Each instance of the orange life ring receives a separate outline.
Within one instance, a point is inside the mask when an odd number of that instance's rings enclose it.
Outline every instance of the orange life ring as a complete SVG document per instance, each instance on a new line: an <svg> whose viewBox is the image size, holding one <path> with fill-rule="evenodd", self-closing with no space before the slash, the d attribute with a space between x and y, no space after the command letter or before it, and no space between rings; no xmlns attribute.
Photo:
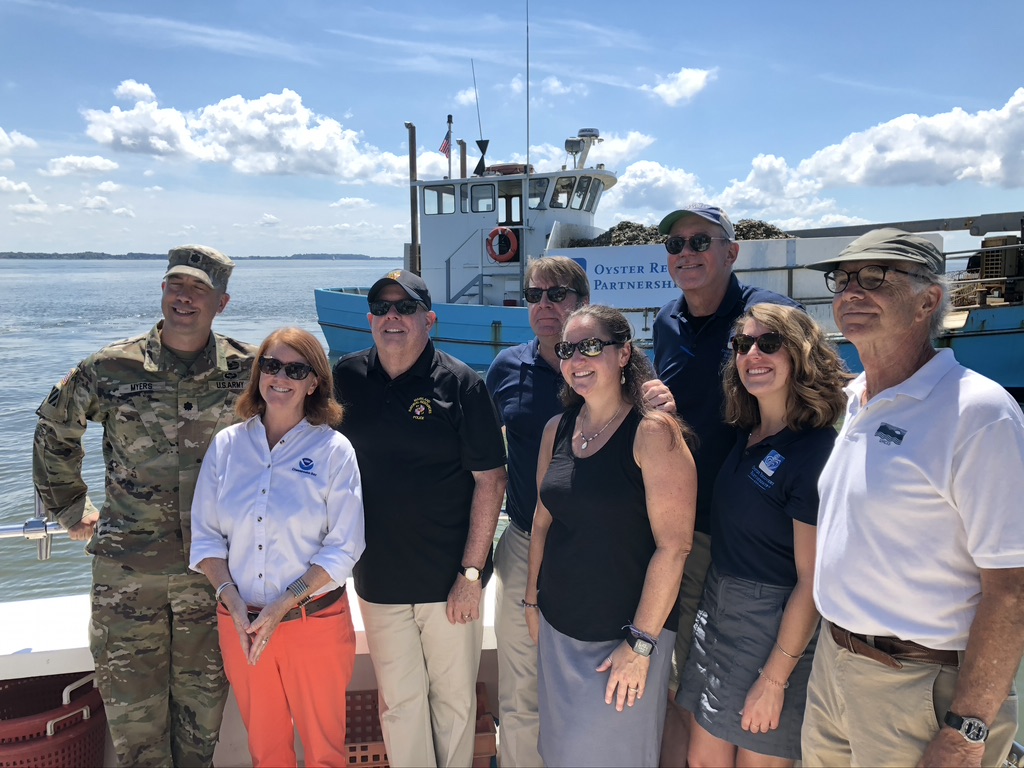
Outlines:
<svg viewBox="0 0 1024 768"><path fill-rule="evenodd" d="M486 243L486 247L489 257L495 261L501 263L506 263L512 260L516 255L518 247L518 242L515 234L513 230L507 227L499 226L492 230L488 236ZM508 247L503 253L500 249L502 236L507 239Z"/></svg>

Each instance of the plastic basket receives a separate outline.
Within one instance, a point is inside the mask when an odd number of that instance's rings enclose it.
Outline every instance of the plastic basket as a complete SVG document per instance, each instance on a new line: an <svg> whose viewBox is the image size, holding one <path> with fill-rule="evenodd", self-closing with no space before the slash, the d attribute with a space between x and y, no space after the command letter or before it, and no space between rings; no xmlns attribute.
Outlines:
<svg viewBox="0 0 1024 768"><path fill-rule="evenodd" d="M379 719L378 690L349 691L346 695L346 744L349 766L361 766L365 768L387 768L389 764ZM487 768L496 754L496 732L494 718L488 710L486 685L477 682L477 722L473 766L477 768Z"/></svg>
<svg viewBox="0 0 1024 768"><path fill-rule="evenodd" d="M99 692L90 686L94 675L83 677L78 673L73 674L0 681L0 768L33 768L37 766L58 766L62 768L90 768L103 764L106 736L106 717Z"/></svg>

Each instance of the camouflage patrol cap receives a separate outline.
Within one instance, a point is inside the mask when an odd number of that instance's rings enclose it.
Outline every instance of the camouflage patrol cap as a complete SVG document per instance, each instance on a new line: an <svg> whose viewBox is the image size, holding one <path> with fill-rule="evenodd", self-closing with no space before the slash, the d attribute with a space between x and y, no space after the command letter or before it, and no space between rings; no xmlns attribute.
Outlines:
<svg viewBox="0 0 1024 768"><path fill-rule="evenodd" d="M170 250L168 268L163 278L176 274L191 275L217 290L226 291L229 277L235 265L227 256L210 247L199 245L184 245Z"/></svg>

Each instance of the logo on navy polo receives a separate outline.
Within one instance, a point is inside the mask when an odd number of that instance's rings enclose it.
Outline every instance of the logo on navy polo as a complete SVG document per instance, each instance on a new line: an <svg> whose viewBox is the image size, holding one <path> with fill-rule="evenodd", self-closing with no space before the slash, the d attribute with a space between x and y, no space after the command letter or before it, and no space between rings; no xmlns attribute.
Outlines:
<svg viewBox="0 0 1024 768"><path fill-rule="evenodd" d="M906 429L900 428L883 422L873 435L879 438L880 442L885 445L890 445L895 444L900 445L907 433Z"/></svg>
<svg viewBox="0 0 1024 768"><path fill-rule="evenodd" d="M292 468L292 470L297 472L315 477L316 473L312 471L314 467L314 462L312 459L304 457L299 460L297 466Z"/></svg>
<svg viewBox="0 0 1024 768"><path fill-rule="evenodd" d="M414 399L408 410L414 420L424 421L427 416L432 415L432 403L430 399L421 397Z"/></svg>
<svg viewBox="0 0 1024 768"><path fill-rule="evenodd" d="M775 485L775 481L771 479L785 461L785 457L781 456L776 450L771 450L760 463L756 467L752 468L748 476L753 483L763 490L769 490Z"/></svg>

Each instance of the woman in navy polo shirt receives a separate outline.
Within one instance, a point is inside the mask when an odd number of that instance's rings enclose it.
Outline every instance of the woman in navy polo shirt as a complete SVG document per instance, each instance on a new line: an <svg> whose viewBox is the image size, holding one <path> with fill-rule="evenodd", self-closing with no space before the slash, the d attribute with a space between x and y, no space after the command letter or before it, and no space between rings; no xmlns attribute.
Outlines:
<svg viewBox="0 0 1024 768"><path fill-rule="evenodd" d="M815 322L798 308L760 303L737 321L732 345L734 353L723 372L727 422L739 428L738 440L716 479L712 511L712 563L695 624L693 641L676 701L693 717L689 755L690 765L790 765L800 757L800 732L819 616L812 595L818 503L817 480L836 439L834 425L845 406L844 384L850 377L836 351Z"/></svg>

